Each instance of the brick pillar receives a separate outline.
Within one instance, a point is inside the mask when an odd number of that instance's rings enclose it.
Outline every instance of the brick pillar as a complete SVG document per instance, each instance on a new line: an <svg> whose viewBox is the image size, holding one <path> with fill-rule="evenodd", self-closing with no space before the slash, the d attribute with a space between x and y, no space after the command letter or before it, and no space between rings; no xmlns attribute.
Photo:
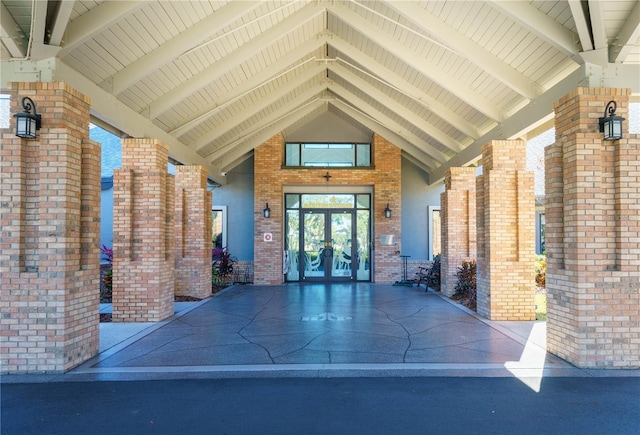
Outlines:
<svg viewBox="0 0 640 435"><path fill-rule="evenodd" d="M547 306L547 346L549 351L580 367L589 368L640 368L640 189L640 136L625 134L624 140L604 142L598 128L598 122L609 100L617 101L617 115L625 118L623 131L627 133L629 90L611 89L578 88L555 103L556 143L545 149L546 194Z"/></svg>
<svg viewBox="0 0 640 435"><path fill-rule="evenodd" d="M372 144L374 153L376 169L374 176L375 191L374 196L374 208L372 212L372 218L374 229L374 240L372 240L374 262L374 282L379 283L392 283L402 280L401 260L399 256L402 252L402 225L402 205L401 182L402 175L401 164L401 150L378 134L374 134ZM394 246L381 245L380 235L394 235ZM386 219L383 212L388 203L392 213L392 217ZM407 278L413 278L410 274Z"/></svg>
<svg viewBox="0 0 640 435"><path fill-rule="evenodd" d="M476 185L477 209L477 310L480 315L492 320L535 320L535 282L534 278L535 246L535 208L533 172L525 170L526 162L524 141L494 141L484 146L482 160L483 174L478 177Z"/></svg>
<svg viewBox="0 0 640 435"><path fill-rule="evenodd" d="M283 282L283 249L284 243L283 239L284 227L282 178L279 178L276 171L280 169L283 161L284 143L284 137L279 133L254 150L254 169L255 173L254 180L254 284L279 284ZM270 218L265 218L262 213L267 202L271 211ZM265 241L264 234L272 234L271 240Z"/></svg>
<svg viewBox="0 0 640 435"><path fill-rule="evenodd" d="M205 298L211 295L212 287L212 257L212 194L207 189L207 170L200 166L176 166L175 185L175 294L200 298Z"/></svg>
<svg viewBox="0 0 640 435"><path fill-rule="evenodd" d="M174 209L175 193L173 176L167 174L168 146L154 139L122 139L122 169L114 170L114 223L113 236L114 240L113 281L113 321L130 322L160 321L174 314Z"/></svg>
<svg viewBox="0 0 640 435"><path fill-rule="evenodd" d="M13 83L11 89L11 114L23 111L20 102L23 96L30 96L42 117L42 126L36 139L27 141L14 136L15 120L11 118L11 128L3 129L0 150L0 297L1 324L0 347L2 373L64 372L96 355L99 347L99 234L100 208L100 145L89 140L90 100L64 83Z"/></svg>
<svg viewBox="0 0 640 435"><path fill-rule="evenodd" d="M456 274L463 261L476 260L476 167L454 167L449 169L445 175L445 191L441 195L442 242L441 257L441 291L446 297L454 294L457 281Z"/></svg>

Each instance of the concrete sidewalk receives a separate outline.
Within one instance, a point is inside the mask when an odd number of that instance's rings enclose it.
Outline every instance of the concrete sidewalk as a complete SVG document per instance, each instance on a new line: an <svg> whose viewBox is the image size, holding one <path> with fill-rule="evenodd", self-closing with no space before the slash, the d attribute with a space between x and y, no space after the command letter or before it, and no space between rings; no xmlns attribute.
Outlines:
<svg viewBox="0 0 640 435"><path fill-rule="evenodd" d="M544 322L492 322L481 318L473 312L435 292L425 292L423 288L360 283L356 284L292 284L276 286L236 286L197 303L176 303L176 314L163 322L138 324L102 323L100 355L63 375L31 376L11 376L9 381L64 380L132 380L198 378L279 377L320 377L457 376L510 377L538 380L552 376L639 376L638 370L582 370L546 352L546 326Z"/></svg>

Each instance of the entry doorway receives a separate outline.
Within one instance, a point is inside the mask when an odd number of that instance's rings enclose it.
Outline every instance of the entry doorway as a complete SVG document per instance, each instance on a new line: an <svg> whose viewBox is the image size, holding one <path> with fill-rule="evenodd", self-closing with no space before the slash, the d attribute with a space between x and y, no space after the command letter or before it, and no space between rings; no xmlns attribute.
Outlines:
<svg viewBox="0 0 640 435"><path fill-rule="evenodd" d="M371 277L370 194L286 194L285 202L287 206L286 215L286 266L285 275L287 281L328 282L361 281L370 281Z"/></svg>

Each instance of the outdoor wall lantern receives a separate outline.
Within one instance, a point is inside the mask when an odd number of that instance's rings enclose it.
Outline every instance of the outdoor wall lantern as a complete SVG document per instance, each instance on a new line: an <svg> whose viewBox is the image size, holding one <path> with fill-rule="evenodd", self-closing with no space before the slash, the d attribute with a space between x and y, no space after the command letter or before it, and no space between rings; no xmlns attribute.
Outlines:
<svg viewBox="0 0 640 435"><path fill-rule="evenodd" d="M264 208L263 213L264 218L270 218L270 213L271 211L269 207L268 203L266 203L266 207Z"/></svg>
<svg viewBox="0 0 640 435"><path fill-rule="evenodd" d="M23 97L21 102L24 112L15 114L16 122L16 136L27 139L36 139L36 131L40 129L41 125L41 115L36 113L36 104L28 97ZM33 113L30 112L33 108Z"/></svg>
<svg viewBox="0 0 640 435"><path fill-rule="evenodd" d="M604 116L599 118L599 131L604 133L604 140L617 140L622 138L622 122L624 118L614 115L618 105L612 99L607 105L605 109Z"/></svg>
<svg viewBox="0 0 640 435"><path fill-rule="evenodd" d="M389 203L387 203L387 205L384 211L385 218L391 218L391 209L389 207Z"/></svg>

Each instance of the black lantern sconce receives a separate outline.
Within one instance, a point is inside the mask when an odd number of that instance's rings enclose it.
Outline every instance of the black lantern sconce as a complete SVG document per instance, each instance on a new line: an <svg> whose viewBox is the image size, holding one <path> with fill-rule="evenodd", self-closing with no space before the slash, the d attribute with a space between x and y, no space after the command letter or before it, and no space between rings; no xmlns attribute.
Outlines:
<svg viewBox="0 0 640 435"><path fill-rule="evenodd" d="M266 203L266 207L264 208L263 213L264 218L270 218L270 215L271 211L269 207L268 203Z"/></svg>
<svg viewBox="0 0 640 435"><path fill-rule="evenodd" d="M385 218L391 218L391 209L389 207L389 203L387 203L387 205L384 211Z"/></svg>
<svg viewBox="0 0 640 435"><path fill-rule="evenodd" d="M36 131L41 128L41 115L36 113L36 104L28 97L23 97L21 102L24 112L15 114L16 122L16 136L26 139L36 139ZM30 112L33 108L33 113Z"/></svg>
<svg viewBox="0 0 640 435"><path fill-rule="evenodd" d="M618 105L612 99L607 105L605 109L604 116L599 118L599 131L604 133L604 140L617 140L623 138L622 129L622 122L624 118L614 115Z"/></svg>

